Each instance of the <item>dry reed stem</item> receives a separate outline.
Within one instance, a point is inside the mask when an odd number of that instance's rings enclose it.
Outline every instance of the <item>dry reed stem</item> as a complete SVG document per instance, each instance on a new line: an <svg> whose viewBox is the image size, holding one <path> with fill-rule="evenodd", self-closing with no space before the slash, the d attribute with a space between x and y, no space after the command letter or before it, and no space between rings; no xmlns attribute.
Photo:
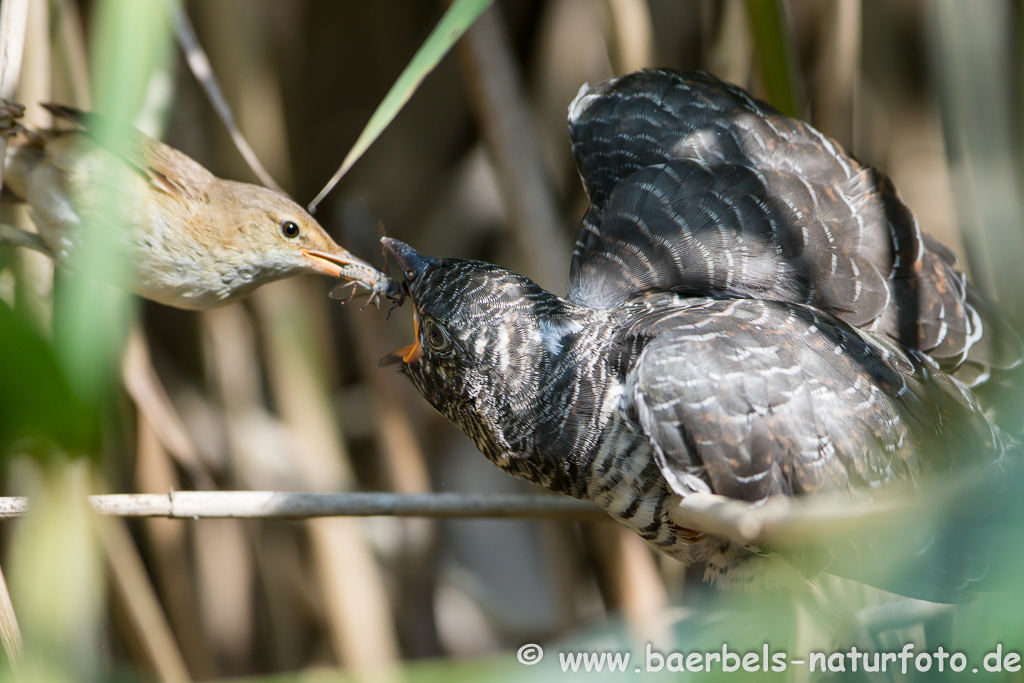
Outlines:
<svg viewBox="0 0 1024 683"><path fill-rule="evenodd" d="M19 625L15 614L6 582L2 570L0 570L0 639L8 661L16 671L23 657L23 642Z"/></svg>
<svg viewBox="0 0 1024 683"><path fill-rule="evenodd" d="M525 102L521 80L500 8L496 5L486 9L458 45L475 114L496 171L505 211L522 257L524 274L549 289L563 286L569 262L570 248L543 160L531 112Z"/></svg>
<svg viewBox="0 0 1024 683"><path fill-rule="evenodd" d="M818 60L814 75L815 86L810 93L815 125L827 135L836 139L848 149L855 150L855 114L859 89L861 49L862 41L861 0L836 0L825 4L820 9L820 31L824 38L817 54Z"/></svg>
<svg viewBox="0 0 1024 683"><path fill-rule="evenodd" d="M646 0L606 0L610 21L609 40L611 61L616 74L624 74L646 68L658 66L653 39L653 28L650 9Z"/></svg>
<svg viewBox="0 0 1024 683"><path fill-rule="evenodd" d="M127 517L162 517L184 519L232 518L257 519L301 519L336 516L409 516L443 518L536 518L595 521L610 519L597 505L561 496L525 494L474 494L440 493L405 494L364 492L350 493L299 493L276 491L172 491L166 494L109 494L89 497L93 509L102 514ZM20 517L28 510L28 499L24 497L0 497L0 518Z"/></svg>
<svg viewBox="0 0 1024 683"><path fill-rule="evenodd" d="M232 140L246 162L262 183L267 187L286 195L284 191L268 173L239 129L211 67L209 59L199 43L191 24L184 10L175 5L170 8L177 36L186 60L193 74L206 93L218 116L229 132Z"/></svg>
<svg viewBox="0 0 1024 683"><path fill-rule="evenodd" d="M172 491L166 494L114 494L89 496L93 509L102 514L130 517L277 519L300 519L339 516L411 516L445 518L537 518L588 521L609 520L605 512L592 503L556 495L441 493L402 494L385 492L305 493L274 491ZM864 493L824 493L797 499L782 495L773 496L754 507L745 502L713 494L693 493L681 500L674 514L676 522L688 528L729 538L744 546L783 547L798 545L829 534L842 533L927 515L947 504L954 493L967 490L975 480L966 472L955 486L929 488L928 495L910 494L895 486L892 490ZM1 497L0 518L18 517L28 511L27 497Z"/></svg>
<svg viewBox="0 0 1024 683"><path fill-rule="evenodd" d="M166 450L193 478L194 484L202 488L213 488L213 483L200 458L195 444L167 393L152 363L147 340L139 328L135 326L129 335L122 360L122 377L125 388L135 403L140 413L144 416Z"/></svg>
<svg viewBox="0 0 1024 683"><path fill-rule="evenodd" d="M162 518L148 518L143 521L145 548L150 558L154 582L162 600L188 670L198 679L214 678L217 672L209 642L195 625L201 623L198 594L190 549L190 526ZM173 459L144 413L139 413L137 430L137 454L135 466L135 485L137 490L147 491L180 488L180 482Z"/></svg>
<svg viewBox="0 0 1024 683"><path fill-rule="evenodd" d="M188 670L138 551L123 519L108 519L98 526L112 577L113 597L127 616L133 637L147 664L161 683L184 683L191 680Z"/></svg>

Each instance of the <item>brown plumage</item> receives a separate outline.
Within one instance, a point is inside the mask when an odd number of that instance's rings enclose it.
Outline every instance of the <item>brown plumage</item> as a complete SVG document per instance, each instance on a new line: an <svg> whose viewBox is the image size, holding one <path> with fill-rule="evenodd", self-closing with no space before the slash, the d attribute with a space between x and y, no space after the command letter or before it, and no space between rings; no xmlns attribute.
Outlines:
<svg viewBox="0 0 1024 683"><path fill-rule="evenodd" d="M33 247L52 255L60 264L74 270L85 228L130 263L130 288L139 295L172 306L188 309L207 309L236 301L266 282L303 273L320 273L354 280L379 295L400 299L400 289L385 275L336 244L311 215L286 196L260 186L217 178L190 157L125 125L59 105L43 105L57 117L78 124L66 130L12 131L5 163L4 188L30 206L38 236L6 228L0 240Z"/></svg>

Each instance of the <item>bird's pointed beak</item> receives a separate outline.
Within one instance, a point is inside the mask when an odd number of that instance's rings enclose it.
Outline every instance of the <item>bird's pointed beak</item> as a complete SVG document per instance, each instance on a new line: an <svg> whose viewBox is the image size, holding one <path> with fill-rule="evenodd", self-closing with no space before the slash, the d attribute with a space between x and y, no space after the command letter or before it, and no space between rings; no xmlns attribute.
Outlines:
<svg viewBox="0 0 1024 683"><path fill-rule="evenodd" d="M388 237L382 237L381 242L395 258L401 267L406 278L410 285L414 283L429 265L437 261L433 258L422 256L408 245L398 240Z"/></svg>
<svg viewBox="0 0 1024 683"><path fill-rule="evenodd" d="M392 352L382 358L378 361L378 365L382 367L394 364L401 362L406 364L415 363L423 356L423 348L419 341L418 320L418 314L414 311L413 315L414 325L414 342L410 345Z"/></svg>
<svg viewBox="0 0 1024 683"><path fill-rule="evenodd" d="M429 265L436 263L435 259L422 256L405 243L389 237L382 237L381 241L384 246L395 258L402 269L407 281L407 291L413 292L413 287L418 279ZM401 362L407 365L418 362L423 356L425 351L420 343L418 312L414 309L413 317L414 323L414 342L410 345L397 350L380 359L379 366L385 366Z"/></svg>
<svg viewBox="0 0 1024 683"><path fill-rule="evenodd" d="M398 305L404 301L404 293L398 283L368 263L354 256L340 246L336 253L307 249L302 249L303 254L309 262L311 267L317 272L335 277L342 278L358 283L370 291L371 295L370 302L380 295L386 296Z"/></svg>
<svg viewBox="0 0 1024 683"><path fill-rule="evenodd" d="M331 253L307 249L302 249L303 254L317 272L336 277L344 277L355 279L352 274L361 271L369 273L378 273L377 269L366 262L354 256L346 250L339 247L337 253Z"/></svg>

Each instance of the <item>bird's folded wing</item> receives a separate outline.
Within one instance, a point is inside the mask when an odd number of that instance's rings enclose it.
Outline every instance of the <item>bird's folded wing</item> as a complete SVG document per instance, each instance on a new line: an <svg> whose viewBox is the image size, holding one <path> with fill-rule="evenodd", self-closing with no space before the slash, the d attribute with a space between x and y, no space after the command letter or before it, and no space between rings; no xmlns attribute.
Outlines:
<svg viewBox="0 0 1024 683"><path fill-rule="evenodd" d="M703 301L673 314L653 316L638 323L630 333L650 337L627 380L629 396L664 477L677 494L703 490L754 503L774 494L806 494L857 487L872 488L903 479L915 485L925 471L955 476L958 468L977 465L992 473L984 493L950 510L931 527L909 525L876 533L833 534L792 553L799 565L862 581L899 593L930 600L957 602L969 598L969 591L999 586L996 575L1005 579L1004 557L991 554L998 541L986 528L1001 529L1017 518L1005 516L1018 497L998 485L1003 468L1020 473L1020 448L989 423L972 397L944 375L932 373L933 363L871 339L840 321L805 307L763 301ZM1002 575L989 567L1000 562Z"/></svg>
<svg viewBox="0 0 1024 683"><path fill-rule="evenodd" d="M631 400L667 482L681 495L693 490L692 477L699 476L714 493L753 502L774 494L806 494L829 490L876 486L898 480L912 480L925 471L946 471L960 462L994 460L1003 453L1003 438L984 416L973 397L923 358L905 354L892 345L876 342L841 321L808 307L757 300L707 301L640 322L628 333L650 337L627 379ZM979 454L977 444L987 444Z"/></svg>
<svg viewBox="0 0 1024 683"><path fill-rule="evenodd" d="M89 112L84 112L68 106L47 103L43 105L56 117L75 122L83 131L104 148L116 155L129 167L144 177L156 187L167 194L185 201L203 202L205 190L215 178L206 168L183 153L143 134L132 127Z"/></svg>

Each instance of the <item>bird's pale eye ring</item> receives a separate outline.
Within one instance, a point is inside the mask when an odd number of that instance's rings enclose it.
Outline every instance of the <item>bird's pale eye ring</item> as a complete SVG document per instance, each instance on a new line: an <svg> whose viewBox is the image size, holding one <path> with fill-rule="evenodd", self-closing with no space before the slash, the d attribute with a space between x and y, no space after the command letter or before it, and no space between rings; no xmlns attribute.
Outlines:
<svg viewBox="0 0 1024 683"><path fill-rule="evenodd" d="M448 351L452 346L451 338L447 330L441 325L431 320L426 320L424 324L424 338L427 346L436 352L442 353Z"/></svg>
<svg viewBox="0 0 1024 683"><path fill-rule="evenodd" d="M293 239L297 238L301 233L299 226L293 221L284 221L281 225L281 232L286 238Z"/></svg>

